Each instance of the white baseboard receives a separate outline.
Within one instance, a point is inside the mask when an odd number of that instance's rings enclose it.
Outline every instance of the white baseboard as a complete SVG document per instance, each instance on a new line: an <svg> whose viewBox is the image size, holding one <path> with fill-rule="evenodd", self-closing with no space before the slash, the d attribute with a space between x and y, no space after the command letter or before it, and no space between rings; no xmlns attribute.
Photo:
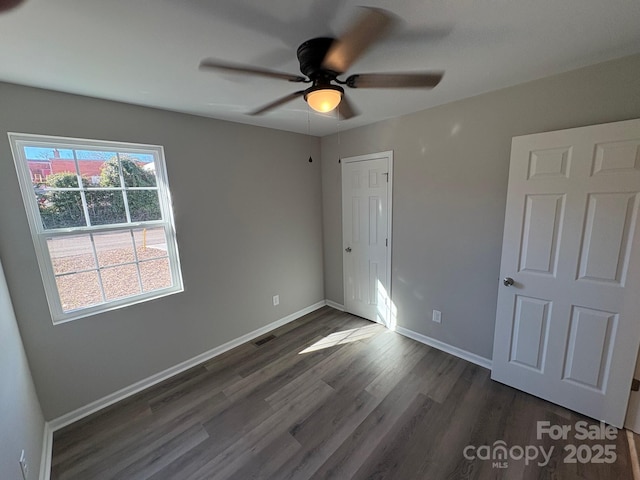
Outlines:
<svg viewBox="0 0 640 480"><path fill-rule="evenodd" d="M402 335L460 358L485 368L491 370L492 366L492 361L486 358L451 345L405 328L399 326L395 328L396 332ZM325 301L326 305L333 308L341 311L345 311L344 305L335 302L327 299Z"/></svg>
<svg viewBox="0 0 640 480"><path fill-rule="evenodd" d="M492 361L486 358L440 341L408 329L398 326L395 330L397 333L417 341L460 358L480 366L491 370L492 366Z"/></svg>
<svg viewBox="0 0 640 480"><path fill-rule="evenodd" d="M345 310L344 305L342 305L330 300L325 300L326 305L332 308L336 309L340 311L344 311Z"/></svg>
<svg viewBox="0 0 640 480"><path fill-rule="evenodd" d="M53 430L52 430L49 422L45 422L43 436L42 452L41 457L39 476L38 478L41 480L49 480L50 478L52 454L53 438Z"/></svg>
<svg viewBox="0 0 640 480"><path fill-rule="evenodd" d="M227 351L314 311L326 305L325 301L323 300L283 318L212 349L124 388L52 420L48 423L50 430L54 432L100 410L180 373L211 359Z"/></svg>

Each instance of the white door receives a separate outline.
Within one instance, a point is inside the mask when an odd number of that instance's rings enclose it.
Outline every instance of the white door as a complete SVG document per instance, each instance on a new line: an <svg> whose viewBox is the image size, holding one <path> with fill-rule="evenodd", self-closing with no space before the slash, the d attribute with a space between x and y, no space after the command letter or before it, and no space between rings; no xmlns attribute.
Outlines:
<svg viewBox="0 0 640 480"><path fill-rule="evenodd" d="M494 347L492 378L558 404L619 427L623 424L640 338L640 227L637 220L640 199L640 119L513 138L511 157ZM511 286L501 284L506 276L514 279Z"/></svg>
<svg viewBox="0 0 640 480"><path fill-rule="evenodd" d="M392 151L383 153L346 158L342 159L343 262L345 310L358 316L390 326L390 270L391 244L390 231L391 219Z"/></svg>

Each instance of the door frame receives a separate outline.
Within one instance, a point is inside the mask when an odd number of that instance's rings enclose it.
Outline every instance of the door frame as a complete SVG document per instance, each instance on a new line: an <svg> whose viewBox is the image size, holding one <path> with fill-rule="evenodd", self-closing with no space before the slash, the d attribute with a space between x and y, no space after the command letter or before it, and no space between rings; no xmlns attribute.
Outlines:
<svg viewBox="0 0 640 480"><path fill-rule="evenodd" d="M341 218L344 206L343 189L343 169L345 164L387 158L388 173L387 192L387 235L386 264L386 283L388 291L387 294L386 314L388 323L385 327L395 330L395 319L391 315L395 316L392 299L392 276L391 272L392 260L392 225L393 227L392 216L393 180L393 150L348 157L340 157L341 169ZM344 258L345 249L344 240L343 222L341 220L341 234L343 274L343 297L346 311L347 286L345 281Z"/></svg>

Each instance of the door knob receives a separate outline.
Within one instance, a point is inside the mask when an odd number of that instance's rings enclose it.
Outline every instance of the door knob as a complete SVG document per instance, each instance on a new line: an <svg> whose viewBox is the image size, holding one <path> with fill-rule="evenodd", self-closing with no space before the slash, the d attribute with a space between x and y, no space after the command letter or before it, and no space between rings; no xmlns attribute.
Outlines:
<svg viewBox="0 0 640 480"><path fill-rule="evenodd" d="M503 280L503 284L508 287L514 285L514 280L510 277L505 277Z"/></svg>
<svg viewBox="0 0 640 480"><path fill-rule="evenodd" d="M352 251L351 247L348 247L344 250L348 253L350 253Z"/></svg>

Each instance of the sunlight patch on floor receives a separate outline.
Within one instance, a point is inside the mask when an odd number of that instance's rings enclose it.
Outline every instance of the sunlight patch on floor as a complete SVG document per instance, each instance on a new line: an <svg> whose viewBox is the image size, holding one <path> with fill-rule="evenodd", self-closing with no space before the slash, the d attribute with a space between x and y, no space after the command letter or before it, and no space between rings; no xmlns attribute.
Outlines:
<svg viewBox="0 0 640 480"><path fill-rule="evenodd" d="M380 326L376 325L365 326L333 333L322 339L298 353L301 354L308 353L335 346L354 342L372 337L380 332Z"/></svg>

